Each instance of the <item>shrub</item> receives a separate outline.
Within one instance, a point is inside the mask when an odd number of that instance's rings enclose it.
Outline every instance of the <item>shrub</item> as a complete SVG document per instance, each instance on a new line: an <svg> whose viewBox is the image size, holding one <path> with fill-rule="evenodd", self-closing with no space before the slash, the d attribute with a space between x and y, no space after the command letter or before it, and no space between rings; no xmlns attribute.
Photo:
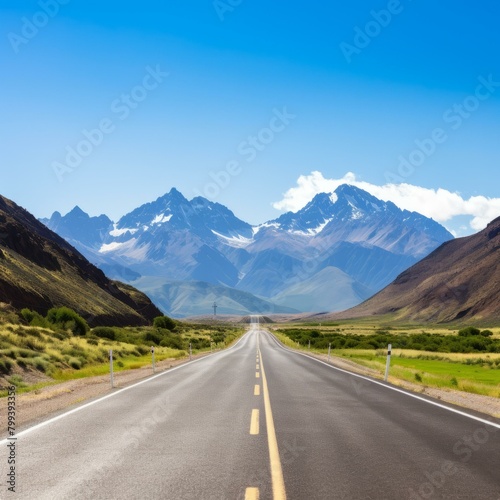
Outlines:
<svg viewBox="0 0 500 500"><path fill-rule="evenodd" d="M81 369L82 365L82 363L80 359L73 357L69 359L68 363L73 369L77 370Z"/></svg>
<svg viewBox="0 0 500 500"><path fill-rule="evenodd" d="M418 382L422 382L422 378L420 374L419 373L415 373L415 380Z"/></svg>
<svg viewBox="0 0 500 500"><path fill-rule="evenodd" d="M139 345L141 346L137 346L136 351L138 351L140 356L147 355L145 354L149 353L149 348Z"/></svg>
<svg viewBox="0 0 500 500"><path fill-rule="evenodd" d="M22 319L27 323L30 324L31 322L34 318L36 313L27 308L23 308L20 312L19 314Z"/></svg>
<svg viewBox="0 0 500 500"><path fill-rule="evenodd" d="M74 335L85 335L89 330L88 324L86 322L83 318L70 308L64 307L53 308L48 311L47 316L47 320L53 325L58 326L66 330L70 329Z"/></svg>
<svg viewBox="0 0 500 500"><path fill-rule="evenodd" d="M114 329L110 327L97 327L92 330L92 333L96 336L101 338L105 338L111 340L116 340L116 333Z"/></svg>
<svg viewBox="0 0 500 500"><path fill-rule="evenodd" d="M19 315L21 319L31 326L35 326L42 327L46 328L50 326L50 323L41 315L38 312L25 308L20 311Z"/></svg>
<svg viewBox="0 0 500 500"><path fill-rule="evenodd" d="M160 334L153 332L147 332L144 337L145 341L150 342L154 344L159 345L162 339L162 337Z"/></svg>
<svg viewBox="0 0 500 500"><path fill-rule="evenodd" d="M480 330L474 327L467 327L460 330L459 329L458 335L463 337L474 336L480 335Z"/></svg>
<svg viewBox="0 0 500 500"><path fill-rule="evenodd" d="M176 326L176 322L174 320L167 316L159 316L154 318L153 324L155 328L162 329L166 329L170 331L174 330Z"/></svg>
<svg viewBox="0 0 500 500"><path fill-rule="evenodd" d="M43 358L39 357L33 359L33 363L36 369L40 371L45 373L46 372L48 368L48 364Z"/></svg>
<svg viewBox="0 0 500 500"><path fill-rule="evenodd" d="M183 342L181 338L179 336L175 335L167 335L160 341L160 346L165 347L181 350L184 348Z"/></svg>

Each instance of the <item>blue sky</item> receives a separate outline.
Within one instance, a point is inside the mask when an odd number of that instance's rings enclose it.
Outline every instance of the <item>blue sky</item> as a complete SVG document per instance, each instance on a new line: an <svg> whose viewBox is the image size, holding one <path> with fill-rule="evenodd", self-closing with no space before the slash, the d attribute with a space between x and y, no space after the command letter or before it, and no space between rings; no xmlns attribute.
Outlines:
<svg viewBox="0 0 500 500"><path fill-rule="evenodd" d="M139 4L73 0L17 1L1 2L0 49L3 70L0 132L2 136L0 192L42 218L57 210L65 213L77 204L92 215L104 213L115 219L141 204L154 199L176 186L188 199L200 194L231 207L236 215L254 224L279 216L281 210L300 208L309 196L346 178L406 208L418 207L460 235L472 233L500 213L500 73L498 16L500 9L495 1L462 2L421 0L355 1L337 8L323 1L270 3L259 0L143 1ZM68 150L81 151L80 160L67 161Z"/></svg>

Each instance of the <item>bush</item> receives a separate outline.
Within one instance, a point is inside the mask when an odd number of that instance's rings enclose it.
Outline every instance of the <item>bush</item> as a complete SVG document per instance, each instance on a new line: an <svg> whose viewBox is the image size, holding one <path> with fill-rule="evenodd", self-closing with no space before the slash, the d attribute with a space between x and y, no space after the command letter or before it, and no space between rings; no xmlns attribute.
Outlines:
<svg viewBox="0 0 500 500"><path fill-rule="evenodd" d="M179 336L175 335L167 335L160 341L160 346L165 347L181 350L184 348L182 340Z"/></svg>
<svg viewBox="0 0 500 500"><path fill-rule="evenodd" d="M460 330L459 329L458 335L463 337L476 336L480 335L480 330L474 327L467 327Z"/></svg>
<svg viewBox="0 0 500 500"><path fill-rule="evenodd" d="M40 371L45 373L46 372L48 368L48 364L43 358L39 357L33 359L33 363L36 369Z"/></svg>
<svg viewBox="0 0 500 500"><path fill-rule="evenodd" d="M20 311L19 315L22 320L31 326L47 328L50 327L50 323L41 315L37 312L32 310L25 308Z"/></svg>
<svg viewBox="0 0 500 500"><path fill-rule="evenodd" d="M74 311L72 309L65 307L61 307L59 308L53 308L48 311L46 320L53 325L58 326L66 330L70 329L74 335L84 336L89 330L88 325L84 319Z"/></svg>
<svg viewBox="0 0 500 500"><path fill-rule="evenodd" d="M153 324L155 328L162 329L166 329L170 331L174 330L176 326L176 322L174 320L167 316L159 316L154 318Z"/></svg>
<svg viewBox="0 0 500 500"><path fill-rule="evenodd" d="M145 341L150 342L154 344L159 345L162 340L162 336L158 333L152 332L147 332L144 337Z"/></svg>
<svg viewBox="0 0 500 500"><path fill-rule="evenodd" d="M81 369L82 365L82 363L80 359L72 357L73 358L70 358L68 363L73 369L77 370Z"/></svg>
<svg viewBox="0 0 500 500"><path fill-rule="evenodd" d="M34 318L36 313L27 308L23 308L20 312L19 314L22 319L29 325Z"/></svg>
<svg viewBox="0 0 500 500"><path fill-rule="evenodd" d="M114 329L110 327L97 327L93 329L92 328L92 333L96 336L101 338L105 338L111 340L116 340L116 333Z"/></svg>

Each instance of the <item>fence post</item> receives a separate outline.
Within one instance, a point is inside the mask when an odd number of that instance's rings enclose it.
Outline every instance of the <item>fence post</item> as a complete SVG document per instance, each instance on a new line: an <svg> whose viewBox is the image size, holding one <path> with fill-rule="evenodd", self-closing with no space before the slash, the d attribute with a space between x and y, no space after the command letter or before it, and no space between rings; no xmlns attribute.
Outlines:
<svg viewBox="0 0 500 500"><path fill-rule="evenodd" d="M390 365L391 353L392 345L390 344L388 344L388 348L386 364L385 375L384 379L387 383L388 378Z"/></svg>
<svg viewBox="0 0 500 500"><path fill-rule="evenodd" d="M109 352L110 366L110 378L111 388L115 387L114 386L113 373L113 351L112 348Z"/></svg>

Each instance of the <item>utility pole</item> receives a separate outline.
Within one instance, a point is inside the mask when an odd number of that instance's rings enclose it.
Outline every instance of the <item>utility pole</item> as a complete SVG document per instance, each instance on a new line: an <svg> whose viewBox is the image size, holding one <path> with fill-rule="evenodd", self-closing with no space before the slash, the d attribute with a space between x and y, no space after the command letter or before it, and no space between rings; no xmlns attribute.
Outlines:
<svg viewBox="0 0 500 500"><path fill-rule="evenodd" d="M218 306L217 305L215 301L212 307L214 311L214 317L216 317L216 311Z"/></svg>

